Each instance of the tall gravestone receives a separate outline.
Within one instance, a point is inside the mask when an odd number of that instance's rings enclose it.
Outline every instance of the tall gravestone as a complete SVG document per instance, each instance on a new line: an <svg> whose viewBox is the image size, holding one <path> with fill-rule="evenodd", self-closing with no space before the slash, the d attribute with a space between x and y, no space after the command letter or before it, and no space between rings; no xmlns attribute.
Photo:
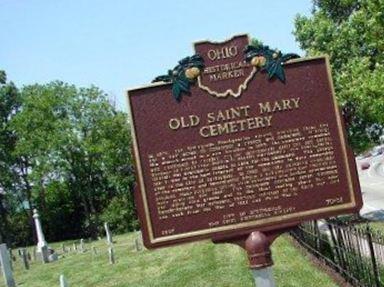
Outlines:
<svg viewBox="0 0 384 287"><path fill-rule="evenodd" d="M45 239L45 238L41 224L39 215L37 209L33 209L33 216L35 224L36 233L38 241L37 245L36 252L41 258L44 263L48 262L48 245Z"/></svg>
<svg viewBox="0 0 384 287"><path fill-rule="evenodd" d="M106 237L108 245L112 245L113 243L112 235L107 222L105 222L104 225L105 230L106 234Z"/></svg>
<svg viewBox="0 0 384 287"><path fill-rule="evenodd" d="M11 261L6 244L0 244L0 263L5 283L7 287L15 287L16 285L15 280L14 282L13 274L11 266Z"/></svg>

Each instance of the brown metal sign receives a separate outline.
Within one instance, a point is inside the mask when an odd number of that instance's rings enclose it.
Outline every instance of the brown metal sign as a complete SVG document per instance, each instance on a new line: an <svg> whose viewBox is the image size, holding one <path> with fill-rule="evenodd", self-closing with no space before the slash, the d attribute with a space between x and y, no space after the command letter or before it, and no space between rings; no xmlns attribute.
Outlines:
<svg viewBox="0 0 384 287"><path fill-rule="evenodd" d="M210 81L210 66L219 65L218 73L222 73L220 66L230 64L227 59L217 58L211 50L224 51L235 43L239 52L247 45L236 38L221 44L201 43L196 44L196 49L203 58L213 58L206 65L197 84L190 87L190 95L177 102L172 96L172 84L167 83L153 84L146 87L130 90L128 94L138 186L134 192L145 245L150 248L218 236L235 236L257 230L265 231L280 228L296 222L358 211L362 205L354 158L347 147L342 120L340 116L334 94L328 59L324 57L293 60L284 64L285 83L277 79L267 80L267 72L252 73L254 68L246 64L241 68L244 77L223 78ZM230 91L225 98L217 98L226 91Z"/></svg>

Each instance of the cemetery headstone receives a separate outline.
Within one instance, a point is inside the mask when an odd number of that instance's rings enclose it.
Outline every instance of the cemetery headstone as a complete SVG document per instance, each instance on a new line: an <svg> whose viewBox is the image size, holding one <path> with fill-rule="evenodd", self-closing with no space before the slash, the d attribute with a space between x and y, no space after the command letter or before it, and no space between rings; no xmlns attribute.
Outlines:
<svg viewBox="0 0 384 287"><path fill-rule="evenodd" d="M112 245L113 243L112 235L110 229L109 230L109 225L106 221L104 224L104 226L106 234L107 243L108 245Z"/></svg>
<svg viewBox="0 0 384 287"><path fill-rule="evenodd" d="M54 252L54 253L49 254L48 259L49 262L53 262L58 260L58 254Z"/></svg>
<svg viewBox="0 0 384 287"><path fill-rule="evenodd" d="M16 261L16 257L14 255L13 257L12 249L10 248L8 249L8 253L10 260L10 267L13 272L13 261Z"/></svg>
<svg viewBox="0 0 384 287"><path fill-rule="evenodd" d="M49 261L49 255L48 246L41 246L40 251L40 253L37 253L40 258L41 259L43 263L48 263Z"/></svg>
<svg viewBox="0 0 384 287"><path fill-rule="evenodd" d="M36 247L34 247L32 252L33 260L36 261L37 259L37 254Z"/></svg>
<svg viewBox="0 0 384 287"><path fill-rule="evenodd" d="M84 241L83 239L80 239L80 248L79 248L81 253L84 253L85 252Z"/></svg>
<svg viewBox="0 0 384 287"><path fill-rule="evenodd" d="M74 252L77 251L77 245L74 241L73 246L73 250Z"/></svg>
<svg viewBox="0 0 384 287"><path fill-rule="evenodd" d="M141 251L141 246L140 239L139 238L135 238L135 247L137 252Z"/></svg>
<svg viewBox="0 0 384 287"><path fill-rule="evenodd" d="M97 250L95 246L92 246L93 255L97 255Z"/></svg>
<svg viewBox="0 0 384 287"><path fill-rule="evenodd" d="M39 215L37 209L34 209L33 212L33 216L35 224L36 233L38 241L37 246L36 253L37 251L38 256L40 256L45 263L48 262L48 255L46 252L45 254L43 253L48 251L48 245L45 239L45 238L41 224Z"/></svg>
<svg viewBox="0 0 384 287"><path fill-rule="evenodd" d="M65 275L60 275L59 281L60 283L60 287L69 287L69 285L65 277L63 276Z"/></svg>
<svg viewBox="0 0 384 287"><path fill-rule="evenodd" d="M12 261L16 261L16 257L13 255L13 252L11 248L8 249L9 255Z"/></svg>
<svg viewBox="0 0 384 287"><path fill-rule="evenodd" d="M247 250L251 269L265 268L264 276L271 276L267 268L273 264L269 246L277 236L303 221L358 212L362 204L354 157L346 142L345 130L334 92L329 62L326 56L296 60L297 55L283 53L263 45L251 46L247 35L239 35L223 42L200 41L194 44L196 55L182 59L170 73L157 77L152 85L128 91L128 102L138 186L134 193L145 246L153 248L209 238L216 242L238 242ZM264 256L254 256L258 252Z"/></svg>
<svg viewBox="0 0 384 287"><path fill-rule="evenodd" d="M11 260L6 244L0 244L0 263L6 287L15 287L16 285L15 280L14 282L13 274L11 266Z"/></svg>
<svg viewBox="0 0 384 287"><path fill-rule="evenodd" d="M24 247L22 250L21 248L21 255L23 263L24 268L27 270L29 270L29 265L27 251Z"/></svg>
<svg viewBox="0 0 384 287"><path fill-rule="evenodd" d="M111 246L108 247L109 263L111 264L115 264L115 259L114 248Z"/></svg>

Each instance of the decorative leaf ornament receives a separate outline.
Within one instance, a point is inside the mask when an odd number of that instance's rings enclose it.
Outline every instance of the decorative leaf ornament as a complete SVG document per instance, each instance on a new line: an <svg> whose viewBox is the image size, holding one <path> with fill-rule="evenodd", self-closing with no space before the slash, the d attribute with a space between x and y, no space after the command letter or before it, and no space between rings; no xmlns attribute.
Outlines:
<svg viewBox="0 0 384 287"><path fill-rule="evenodd" d="M301 57L293 53L283 54L278 50L272 50L267 46L260 44L254 46L250 45L247 46L244 51L246 61L251 63L251 64L259 69L259 71L266 71L268 75L268 79L273 79L271 78L277 77L281 82L285 83L285 75L283 67L283 63L291 59L297 58Z"/></svg>
<svg viewBox="0 0 384 287"><path fill-rule="evenodd" d="M180 102L183 95L189 95L190 91L191 85L195 84L205 66L203 58L200 55L196 54L190 57L186 57L179 61L177 66L167 72L168 74L156 77L152 82L161 82L172 83L172 94L176 101ZM278 50L273 50L268 47L270 46L265 46L260 43L246 46L244 53L245 60L258 69L257 71L266 71L268 75L268 79L278 78L281 82L285 83L285 75L283 65L286 62L291 59L298 58L300 57L296 54L291 53L287 54L283 54Z"/></svg>
<svg viewBox="0 0 384 287"><path fill-rule="evenodd" d="M190 95L190 89L191 85L195 83L202 70L204 67L204 63L203 59L200 55L196 54L192 56L184 58L180 60L177 66L171 70L169 70L167 75L162 75L155 78L152 82L168 82L172 83L172 94L176 101L180 102L183 94Z"/></svg>

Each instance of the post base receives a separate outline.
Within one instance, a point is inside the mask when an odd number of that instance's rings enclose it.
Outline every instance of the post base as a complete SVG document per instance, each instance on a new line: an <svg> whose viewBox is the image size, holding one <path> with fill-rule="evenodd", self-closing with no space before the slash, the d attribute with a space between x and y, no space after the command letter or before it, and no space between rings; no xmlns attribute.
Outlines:
<svg viewBox="0 0 384 287"><path fill-rule="evenodd" d="M273 265L272 255L270 247L274 241L277 237L293 228L299 224L295 223L285 226L282 228L276 230L262 231L254 231L250 233L241 235L234 237L218 237L211 239L215 243L229 243L236 244L243 248L247 251L249 262L249 267L252 269L262 269Z"/></svg>

